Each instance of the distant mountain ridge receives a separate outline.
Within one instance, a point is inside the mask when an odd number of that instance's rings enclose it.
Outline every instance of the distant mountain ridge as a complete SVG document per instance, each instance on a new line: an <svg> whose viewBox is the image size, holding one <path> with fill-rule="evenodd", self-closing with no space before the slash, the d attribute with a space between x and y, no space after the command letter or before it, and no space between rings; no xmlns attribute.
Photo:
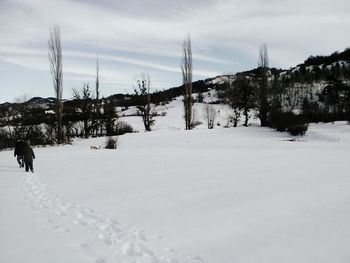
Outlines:
<svg viewBox="0 0 350 263"><path fill-rule="evenodd" d="M323 65L328 65L341 61L350 61L350 48L346 48L343 52L335 52L328 56L311 56L303 63L305 66L320 65L325 64Z"/></svg>
<svg viewBox="0 0 350 263"><path fill-rule="evenodd" d="M307 81L305 78L301 78L297 75L305 75L308 73L316 75L321 79L326 79L326 73L321 70L327 68L336 71L342 68L348 70L350 69L350 47L341 52L335 52L328 56L311 56L304 61L305 62L289 69L284 69L270 68L271 75L276 76L286 75L287 76L299 77L300 82ZM220 75L215 77L193 82L193 93L202 93L212 89L220 89L224 84L233 79L238 75L253 76L257 74L258 68L256 68L251 70L229 74ZM53 109L56 102L56 99L52 97L46 98L38 97L34 97L23 103L13 103L7 102L0 104L0 110L5 110L11 108L22 107L30 109L44 109L46 110ZM163 101L168 101L183 94L183 85L170 88L160 91L156 91L152 93L152 101L155 103L159 103ZM137 101L137 96L130 94L119 94L110 95L103 100L113 100L121 106L130 106L135 105L135 101ZM65 104L70 105L73 100L64 100ZM313 77L311 81L318 81Z"/></svg>
<svg viewBox="0 0 350 263"><path fill-rule="evenodd" d="M24 107L30 109L50 109L55 105L56 101L56 99L52 97L45 98L39 97L33 97L27 101L19 103L17 102L12 103L8 102L7 102L0 104L0 109L8 108L13 107L11 108Z"/></svg>

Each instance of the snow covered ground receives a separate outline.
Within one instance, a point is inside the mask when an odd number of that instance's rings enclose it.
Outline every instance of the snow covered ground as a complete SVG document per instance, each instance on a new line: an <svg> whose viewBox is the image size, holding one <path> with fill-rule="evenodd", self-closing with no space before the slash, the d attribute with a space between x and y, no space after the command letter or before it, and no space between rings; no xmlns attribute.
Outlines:
<svg viewBox="0 0 350 263"><path fill-rule="evenodd" d="M313 124L305 137L292 141L287 134L253 126L223 129L224 123L212 130L207 130L204 124L197 129L190 131L183 131L182 114L177 107L168 107L166 117L159 117L154 131L147 133L142 132L120 136L118 150L91 150L90 146L103 145L105 138L78 140L71 145L56 147L34 148L37 158L34 163L35 174L29 174L18 168L12 151L0 151L0 262L71 263L108 263L112 262L155 263L209 262L213 263L254 262L306 262L350 262L350 161L350 126L343 122L332 124ZM140 118L127 116L127 121L141 131Z"/></svg>

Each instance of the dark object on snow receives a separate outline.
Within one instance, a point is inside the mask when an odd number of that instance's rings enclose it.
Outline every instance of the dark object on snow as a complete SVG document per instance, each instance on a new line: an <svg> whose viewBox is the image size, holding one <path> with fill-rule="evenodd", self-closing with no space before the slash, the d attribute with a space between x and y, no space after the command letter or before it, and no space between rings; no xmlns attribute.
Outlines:
<svg viewBox="0 0 350 263"><path fill-rule="evenodd" d="M308 124L307 120L304 116L300 115L298 115L290 111L291 112L283 112L279 110L271 112L270 117L270 121L269 126L276 129L278 131L282 132L286 131L292 135L295 136L304 136L306 132L308 129Z"/></svg>
<svg viewBox="0 0 350 263"><path fill-rule="evenodd" d="M111 137L108 137L105 143L105 148L108 149L115 149L117 148L118 138L119 137L115 137L109 136Z"/></svg>
<svg viewBox="0 0 350 263"><path fill-rule="evenodd" d="M20 167L24 167L23 153L26 146L27 146L25 142L21 140L18 140L15 145L14 156L16 157L17 155L17 161Z"/></svg>
<svg viewBox="0 0 350 263"><path fill-rule="evenodd" d="M25 167L26 172L28 172L30 168L31 172L34 172L33 167L33 159L35 159L35 155L33 149L28 145L26 145L23 152Z"/></svg>

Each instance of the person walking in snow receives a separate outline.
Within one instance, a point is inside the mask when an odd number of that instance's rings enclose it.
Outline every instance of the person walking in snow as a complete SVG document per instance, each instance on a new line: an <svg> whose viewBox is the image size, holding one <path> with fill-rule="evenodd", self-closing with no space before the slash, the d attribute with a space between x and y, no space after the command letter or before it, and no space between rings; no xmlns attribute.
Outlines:
<svg viewBox="0 0 350 263"><path fill-rule="evenodd" d="M17 161L19 165L20 169L22 167L24 167L23 152L26 145L26 143L22 140L18 140L15 145L14 156L15 158L17 155Z"/></svg>
<svg viewBox="0 0 350 263"><path fill-rule="evenodd" d="M29 172L29 168L33 174L34 173L33 164L33 159L35 159L35 155L33 149L29 146L29 142L24 149L23 153L25 166L25 171L28 172Z"/></svg>

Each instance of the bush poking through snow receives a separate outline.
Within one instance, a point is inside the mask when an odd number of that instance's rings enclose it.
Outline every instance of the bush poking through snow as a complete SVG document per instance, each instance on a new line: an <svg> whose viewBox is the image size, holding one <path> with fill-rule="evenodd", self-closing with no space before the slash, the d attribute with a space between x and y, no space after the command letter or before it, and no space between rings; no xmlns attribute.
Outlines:
<svg viewBox="0 0 350 263"><path fill-rule="evenodd" d="M133 133L134 131L131 125L130 125L126 122L122 121L118 121L117 125L116 126L116 135L122 135L126 133Z"/></svg>
<svg viewBox="0 0 350 263"><path fill-rule="evenodd" d="M199 103L203 103L204 99L204 98L203 94L199 92L197 96L197 102Z"/></svg>
<svg viewBox="0 0 350 263"><path fill-rule="evenodd" d="M207 125L208 129L213 129L214 127L216 116L216 111L213 107L212 105L207 105L205 109L205 118L207 122Z"/></svg>
<svg viewBox="0 0 350 263"><path fill-rule="evenodd" d="M117 147L118 137L114 137L110 136L112 137L108 137L105 144L105 148L108 149L116 149Z"/></svg>
<svg viewBox="0 0 350 263"><path fill-rule="evenodd" d="M192 129L203 124L201 121L195 120L191 123L191 127Z"/></svg>
<svg viewBox="0 0 350 263"><path fill-rule="evenodd" d="M239 109L238 108L234 108L233 111L233 113L228 116L228 121L226 126L228 127L232 127L230 126L233 125L233 127L237 127L239 121L241 116L241 113Z"/></svg>
<svg viewBox="0 0 350 263"><path fill-rule="evenodd" d="M287 128L288 133L289 133L294 136L304 136L308 128L308 124L300 124L298 125L292 125Z"/></svg>
<svg viewBox="0 0 350 263"><path fill-rule="evenodd" d="M304 136L308 128L308 124L306 118L302 116L294 114L293 112L286 112L276 111L271 113L270 120L270 126L278 131L282 132L285 131L289 132L291 135L296 136Z"/></svg>

